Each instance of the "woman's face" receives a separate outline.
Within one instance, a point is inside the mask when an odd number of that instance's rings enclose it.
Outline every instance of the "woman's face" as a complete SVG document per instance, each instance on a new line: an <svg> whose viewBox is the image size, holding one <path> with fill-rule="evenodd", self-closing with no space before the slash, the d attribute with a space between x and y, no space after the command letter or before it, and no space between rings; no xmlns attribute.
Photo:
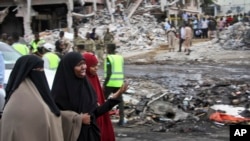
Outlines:
<svg viewBox="0 0 250 141"><path fill-rule="evenodd" d="M98 67L97 63L96 65L91 66L89 70L92 76L93 75L97 75Z"/></svg>
<svg viewBox="0 0 250 141"><path fill-rule="evenodd" d="M80 78L84 78L86 74L86 68L87 68L86 64L84 60L81 60L74 68L74 72L77 77Z"/></svg>

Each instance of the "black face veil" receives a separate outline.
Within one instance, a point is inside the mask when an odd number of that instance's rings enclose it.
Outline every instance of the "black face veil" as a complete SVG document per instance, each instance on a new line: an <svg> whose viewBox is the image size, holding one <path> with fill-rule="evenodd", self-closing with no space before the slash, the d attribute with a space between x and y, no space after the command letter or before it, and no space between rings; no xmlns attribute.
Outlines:
<svg viewBox="0 0 250 141"><path fill-rule="evenodd" d="M60 112L53 100L51 94L50 96L50 91L49 87L44 71L38 70L36 68L43 68L44 63L42 59L37 56L33 55L27 55L20 57L17 61L10 75L8 83L6 89L6 98L5 106L13 93L19 86L23 80L28 77L28 79L29 77L38 90L41 96L50 109L55 115L59 116L60 114Z"/></svg>

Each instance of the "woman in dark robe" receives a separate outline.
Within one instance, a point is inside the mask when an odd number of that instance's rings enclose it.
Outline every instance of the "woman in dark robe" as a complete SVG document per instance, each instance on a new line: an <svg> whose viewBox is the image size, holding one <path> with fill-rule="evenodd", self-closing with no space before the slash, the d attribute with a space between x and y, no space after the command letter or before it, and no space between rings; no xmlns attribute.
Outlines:
<svg viewBox="0 0 250 141"><path fill-rule="evenodd" d="M16 63L10 75L8 83L6 89L6 98L1 121L1 131L0 133L1 141L64 141L63 137L60 112L53 100L52 95L51 97L49 87L43 68L43 60L35 55L26 55L19 58Z"/></svg>
<svg viewBox="0 0 250 141"><path fill-rule="evenodd" d="M105 99L103 91L101 87L97 72L98 68L98 60L96 56L94 54L90 53L84 53L83 56L85 59L87 66L86 75L88 79L92 85L97 95L97 99L98 105L102 105L105 103ZM109 113L106 113L101 116L97 118L97 123L101 132L101 141L115 141L115 138L113 126L110 118Z"/></svg>
<svg viewBox="0 0 250 141"><path fill-rule="evenodd" d="M98 105L96 94L93 88L86 77L86 65L85 61L83 57L80 53L76 52L70 52L64 56L60 62L56 73L51 92L53 96L56 103L60 110L70 110L84 115L80 134L77 141L101 141L100 135L100 131L96 123L96 118L111 110L114 106L120 102L117 98L118 97L127 90L128 86L127 84L123 85L119 91L112 96L114 97L106 101L103 105L99 106Z"/></svg>

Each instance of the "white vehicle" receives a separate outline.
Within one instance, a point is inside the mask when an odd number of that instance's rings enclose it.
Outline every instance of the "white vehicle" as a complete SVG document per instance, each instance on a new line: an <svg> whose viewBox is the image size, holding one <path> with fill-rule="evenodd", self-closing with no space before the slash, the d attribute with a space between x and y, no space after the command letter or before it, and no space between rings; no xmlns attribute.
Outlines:
<svg viewBox="0 0 250 141"><path fill-rule="evenodd" d="M0 43L0 51L2 52L4 60L5 66L4 86L4 88L1 88L0 89L0 113L2 110L4 105L5 99L5 90L3 89L6 87L10 74L18 58L22 56L21 54L20 54L10 46L8 44L1 42ZM45 68L45 72L50 88L51 88L55 74L55 70L50 70Z"/></svg>

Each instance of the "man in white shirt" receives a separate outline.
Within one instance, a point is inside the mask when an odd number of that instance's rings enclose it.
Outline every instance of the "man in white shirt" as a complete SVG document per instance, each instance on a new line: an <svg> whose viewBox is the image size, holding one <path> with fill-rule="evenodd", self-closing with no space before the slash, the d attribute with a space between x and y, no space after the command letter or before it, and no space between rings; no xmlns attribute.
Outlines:
<svg viewBox="0 0 250 141"><path fill-rule="evenodd" d="M207 35L208 31L208 20L205 18L204 17L201 21L202 37L204 38L208 38L208 33Z"/></svg>
<svg viewBox="0 0 250 141"><path fill-rule="evenodd" d="M183 24L180 29L179 43L179 51L177 52L181 52L182 45L185 40L185 25Z"/></svg>
<svg viewBox="0 0 250 141"><path fill-rule="evenodd" d="M188 22L188 14L184 11L182 15L182 20L183 18L184 22Z"/></svg>

